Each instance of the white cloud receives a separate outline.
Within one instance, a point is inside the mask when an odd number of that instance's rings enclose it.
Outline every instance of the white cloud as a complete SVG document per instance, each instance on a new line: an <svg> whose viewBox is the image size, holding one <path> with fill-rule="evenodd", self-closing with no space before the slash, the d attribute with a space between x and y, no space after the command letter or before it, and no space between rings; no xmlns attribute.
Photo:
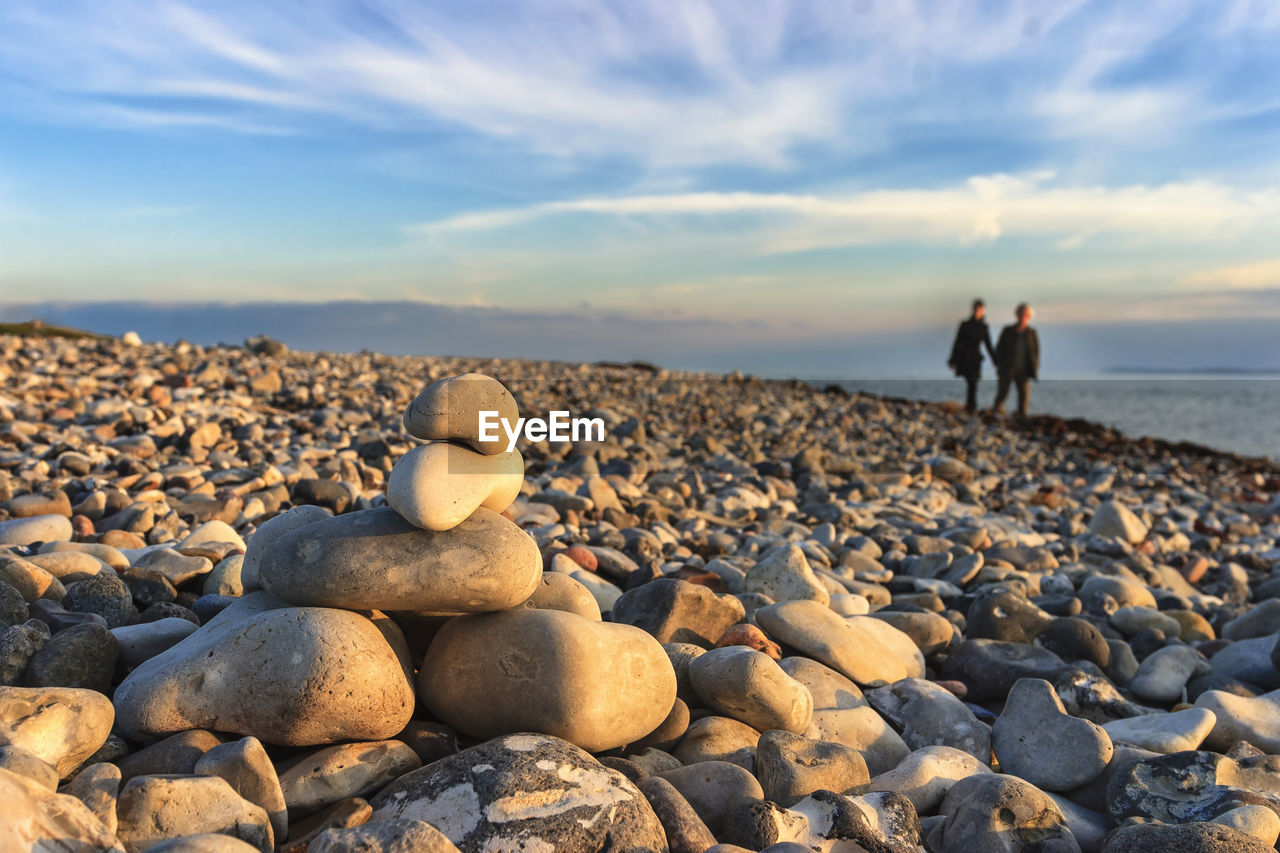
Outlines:
<svg viewBox="0 0 1280 853"><path fill-rule="evenodd" d="M621 157L658 170L741 163L773 169L803 164L808 145L841 155L888 148L914 122L1004 127L1031 137L1089 139L1107 145L1253 111L1260 93L1232 77L1234 49L1268 52L1266 33L1280 27L1273 4L1244 0L1214 4L1161 0L1140 4L1012 0L999 4L862 0L852 3L764 0L747 5L725 0L494 3L430 4L377 0L288 6L247 2L192 4L113 0L73 0L53 6L33 0L0 3L0 70L42 95L48 110L141 127L175 125L219 127L249 133L335 119L399 131L448 127L505 139L525 149L558 156ZM1154 78L1123 82L1129 66L1192 32L1202 59L1190 76L1167 63Z"/></svg>
<svg viewBox="0 0 1280 853"><path fill-rule="evenodd" d="M1270 259L1247 264L1222 267L1190 273L1181 279L1181 283L1187 286L1239 290L1280 289L1280 259Z"/></svg>
<svg viewBox="0 0 1280 853"><path fill-rule="evenodd" d="M430 238L514 228L552 217L583 215L620 220L637 218L693 220L693 228L709 232L724 230L746 231L754 250L765 255L823 248L894 243L944 245L986 243L1009 237L1053 238L1060 249L1073 249L1089 238L1116 238L1147 243L1180 242L1238 236L1280 219L1280 190L1245 191L1209 182L1172 183L1157 186L1081 187L1054 185L1048 172L1026 176L994 175L973 177L961 184L939 188L878 190L842 195L730 192L703 192L622 197L600 197L551 202L524 207L469 213L407 227L408 234ZM742 217L751 221L745 230Z"/></svg>

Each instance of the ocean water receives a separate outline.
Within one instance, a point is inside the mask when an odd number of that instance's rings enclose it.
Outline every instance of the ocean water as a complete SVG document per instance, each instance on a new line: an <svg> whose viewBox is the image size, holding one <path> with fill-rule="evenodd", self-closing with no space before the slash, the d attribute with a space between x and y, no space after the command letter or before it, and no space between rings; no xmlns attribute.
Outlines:
<svg viewBox="0 0 1280 853"><path fill-rule="evenodd" d="M1089 379L1049 379L1031 384L1030 413L1077 417L1109 425L1132 437L1150 436L1175 441L1190 441L1223 451L1280 459L1280 377L1212 378L1125 377ZM964 381L957 379L856 379L834 380L848 390L920 400L964 402ZM991 406L996 390L995 378L984 378L979 387L979 406ZM1012 390L1005 410L1016 410L1016 392Z"/></svg>

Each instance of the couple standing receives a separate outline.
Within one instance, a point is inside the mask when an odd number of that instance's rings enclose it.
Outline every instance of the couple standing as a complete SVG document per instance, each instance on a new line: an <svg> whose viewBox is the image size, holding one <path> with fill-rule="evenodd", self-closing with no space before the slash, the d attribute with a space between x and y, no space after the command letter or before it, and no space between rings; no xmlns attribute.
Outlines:
<svg viewBox="0 0 1280 853"><path fill-rule="evenodd" d="M993 411L1002 414L1011 383L1017 390L1018 414L1024 417L1028 414L1029 381L1038 378L1039 346L1037 333L1029 324L1034 313L1028 304L1020 303L1015 310L1016 322L1003 327L996 345L993 350L988 325L984 319L985 307L982 299L974 300L971 316L960 324L953 345L948 363L957 375L965 378L967 387L966 411L971 414L977 411L977 386L979 378L984 344L997 369L998 385Z"/></svg>

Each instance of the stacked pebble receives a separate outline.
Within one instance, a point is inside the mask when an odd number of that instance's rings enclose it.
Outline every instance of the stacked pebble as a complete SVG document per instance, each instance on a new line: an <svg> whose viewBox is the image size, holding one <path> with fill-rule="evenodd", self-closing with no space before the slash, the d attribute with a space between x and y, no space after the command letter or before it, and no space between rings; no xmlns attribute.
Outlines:
<svg viewBox="0 0 1280 853"><path fill-rule="evenodd" d="M1041 423L1042 435L971 426L944 410L731 378L704 383L637 368L504 364L536 411L592 403L611 429L604 443L496 445L478 440L478 411L516 418L515 398L497 381L470 372L434 383L415 398L394 377L414 364L437 376L483 365L288 354L272 342L253 341L249 351L1 341L0 443L0 579L0 849L214 850L771 850L1174 850L1272 850L1280 826L1280 673L1277 663L1280 478L1273 467Z"/></svg>

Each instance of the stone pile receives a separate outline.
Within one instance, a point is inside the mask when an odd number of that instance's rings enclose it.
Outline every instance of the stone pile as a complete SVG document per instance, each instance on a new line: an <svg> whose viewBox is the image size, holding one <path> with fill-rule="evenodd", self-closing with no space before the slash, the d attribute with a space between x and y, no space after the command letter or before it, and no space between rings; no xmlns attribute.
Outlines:
<svg viewBox="0 0 1280 853"><path fill-rule="evenodd" d="M1275 466L1042 421L1018 431L939 408L731 377L710 379L634 367L298 354L256 340L251 350L0 339L0 804L0 850L283 850L852 851L1273 850L1280 831L1280 479ZM517 418L516 394L531 415L564 408L606 422L604 442L481 442L478 412ZM404 376L436 378L423 391Z"/></svg>

